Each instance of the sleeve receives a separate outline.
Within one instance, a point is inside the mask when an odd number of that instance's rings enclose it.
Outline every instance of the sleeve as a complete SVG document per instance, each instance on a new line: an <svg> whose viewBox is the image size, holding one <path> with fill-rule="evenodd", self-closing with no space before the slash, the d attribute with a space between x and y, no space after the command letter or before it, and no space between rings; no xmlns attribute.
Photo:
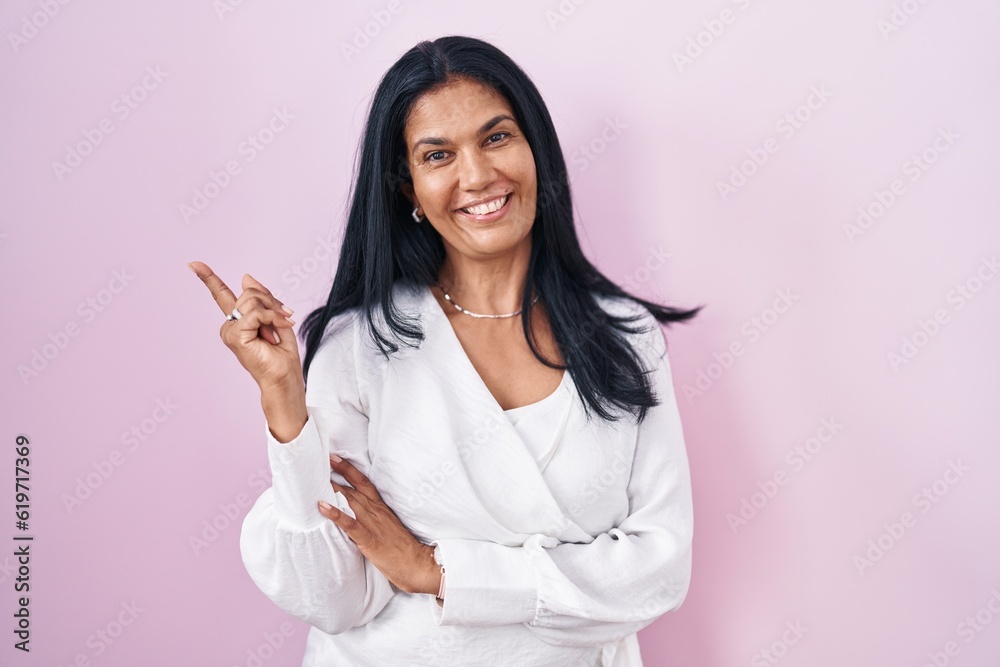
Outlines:
<svg viewBox="0 0 1000 667"><path fill-rule="evenodd" d="M243 521L240 548L245 568L256 586L283 611L327 633L338 634L374 619L397 590L364 556L341 528L318 512L317 502L322 499L353 517L355 516L344 495L331 488L330 479L346 485L341 475L332 472L328 457L331 452L347 458L366 474L370 461L367 444L368 420L361 403L357 367L358 326L352 310L333 319L313 359L306 388L308 418L300 433L288 443L277 442L265 420L265 435L273 486L263 491Z"/></svg>
<svg viewBox="0 0 1000 667"><path fill-rule="evenodd" d="M431 607L438 625L487 625L523 623L542 640L554 645L601 646L641 630L663 614L678 608L686 597L691 575L693 527L693 508L689 466L663 331L649 314L654 330L641 344L642 350L651 356L653 386L661 404L650 409L639 427L628 485L629 517L588 544L562 543L548 535L534 534L517 548L486 541L453 538L436 540L447 575L447 589L442 606Z"/></svg>

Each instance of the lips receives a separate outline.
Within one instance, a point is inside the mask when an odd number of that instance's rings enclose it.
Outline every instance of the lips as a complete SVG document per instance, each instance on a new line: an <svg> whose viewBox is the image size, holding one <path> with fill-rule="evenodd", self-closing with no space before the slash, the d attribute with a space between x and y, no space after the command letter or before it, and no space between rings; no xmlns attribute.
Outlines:
<svg viewBox="0 0 1000 667"><path fill-rule="evenodd" d="M507 204L512 193L507 194L484 203L473 206L457 209L467 214L476 216L487 215L498 210Z"/></svg>

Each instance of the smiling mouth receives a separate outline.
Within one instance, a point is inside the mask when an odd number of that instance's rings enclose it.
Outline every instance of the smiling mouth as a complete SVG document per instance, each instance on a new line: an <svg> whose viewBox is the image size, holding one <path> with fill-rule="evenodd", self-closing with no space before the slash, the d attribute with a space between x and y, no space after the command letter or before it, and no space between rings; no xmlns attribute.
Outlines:
<svg viewBox="0 0 1000 667"><path fill-rule="evenodd" d="M506 195L490 202L471 207L457 209L460 211L472 215L486 215L494 212L502 208L506 205L513 193L509 193Z"/></svg>

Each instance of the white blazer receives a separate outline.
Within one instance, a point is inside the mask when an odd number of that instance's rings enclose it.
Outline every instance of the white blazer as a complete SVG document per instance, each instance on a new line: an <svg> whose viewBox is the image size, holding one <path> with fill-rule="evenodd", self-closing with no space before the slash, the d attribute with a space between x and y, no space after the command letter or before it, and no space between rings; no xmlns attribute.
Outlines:
<svg viewBox="0 0 1000 667"><path fill-rule="evenodd" d="M399 282L393 290L397 306L426 336L417 350L405 345L387 362L372 342L358 308L334 317L309 369L306 397L309 418L298 437L279 444L264 425L273 485L262 493L244 520L240 543L244 565L255 584L285 612L310 624L303 667L354 665L524 665L634 667L642 665L636 632L683 603L688 591L692 560L693 512L689 467L663 332L648 310L628 300L599 299L605 313L641 315L645 333L631 336L661 402L638 428L630 415L609 423L594 415L589 424L568 371L559 388L567 397L542 399L548 410L532 424L531 405L508 412L519 414L517 427L496 401L464 351L448 319L428 287ZM338 526L318 513L317 502L322 499L354 517L345 497L331 488L330 481L347 482L329 467L330 452L346 458L370 478L390 508L420 541L437 546L447 574L443 607L433 595L403 593L372 565ZM535 439L529 448L524 438L529 432Z"/></svg>

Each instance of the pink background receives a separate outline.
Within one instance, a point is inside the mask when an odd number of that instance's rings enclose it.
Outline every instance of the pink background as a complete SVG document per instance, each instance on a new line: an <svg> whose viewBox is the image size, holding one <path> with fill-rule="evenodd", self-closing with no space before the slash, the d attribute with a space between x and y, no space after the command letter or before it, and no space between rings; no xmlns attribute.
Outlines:
<svg viewBox="0 0 1000 667"><path fill-rule="evenodd" d="M2 352L3 526L0 532L0 663L15 665L142 665L300 665L307 626L281 613L251 582L239 559L239 524L269 480L257 388L217 337L223 315L185 263L205 260L233 287L247 271L276 290L300 318L328 292L361 123L380 75L419 39L466 33L492 41L523 66L544 94L566 154L584 249L609 277L645 296L684 306L708 304L696 322L667 330L693 475L696 518L694 576L686 603L639 634L646 664L675 666L786 665L996 665L1000 650L1000 460L996 423L1000 281L990 263L998 251L998 17L996 2L673 2L444 2L348 3L235 1L148 3L8 0L0 10L0 184L0 278L4 282ZM13 444L21 432L31 438L31 655L13 651ZM188 222L179 211L232 159L241 170ZM275 109L292 115L256 154L239 147L270 123ZM88 475L111 466L111 474L70 510L65 502ZM101 139L69 172L52 166L89 135ZM374 37L349 58L342 49L367 25ZM717 189L734 171L749 174L725 198ZM47 351L43 369L24 378L20 372ZM862 206L876 216L849 236Z"/></svg>

